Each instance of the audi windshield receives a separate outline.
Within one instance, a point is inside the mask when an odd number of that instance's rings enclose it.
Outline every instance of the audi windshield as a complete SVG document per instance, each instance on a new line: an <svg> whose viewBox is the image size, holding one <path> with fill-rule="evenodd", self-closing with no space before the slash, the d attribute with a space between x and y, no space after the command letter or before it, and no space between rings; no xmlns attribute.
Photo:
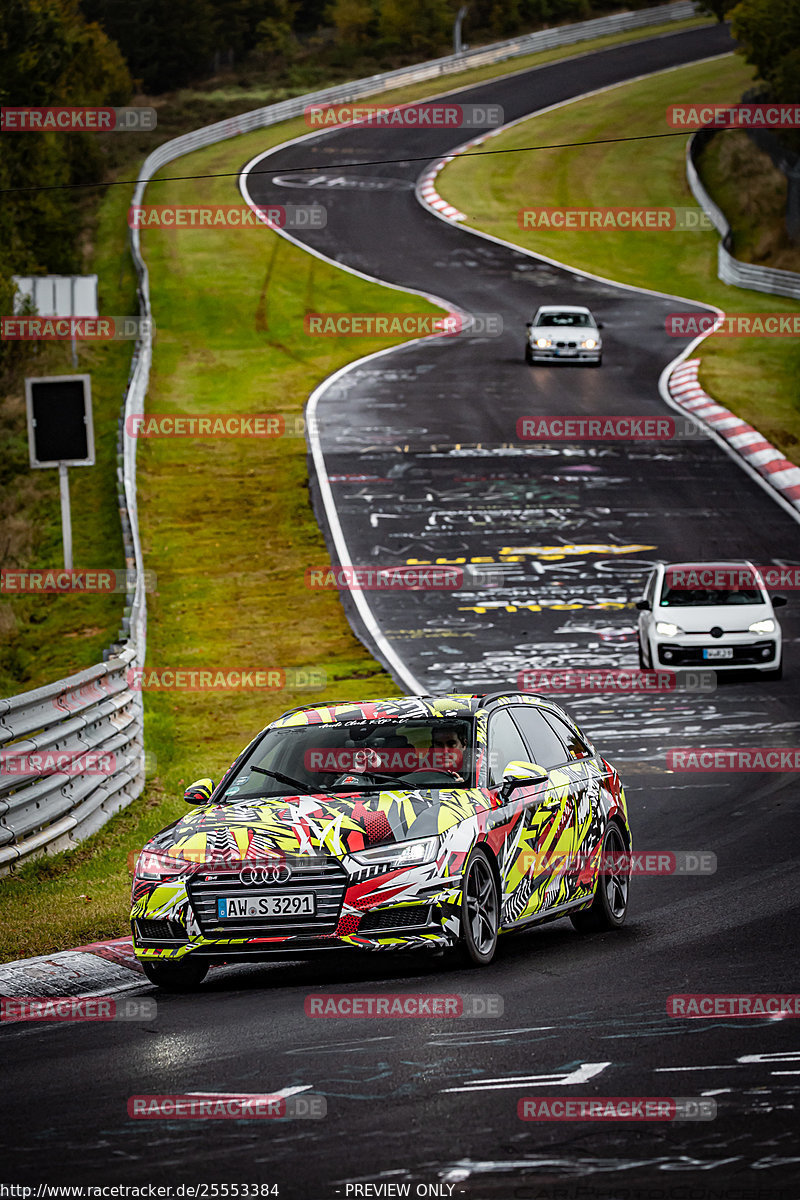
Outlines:
<svg viewBox="0 0 800 1200"><path fill-rule="evenodd" d="M344 793L368 787L385 778L414 785L441 787L468 782L472 756L472 731L468 722L445 718L390 721L380 720L269 729L240 764L216 800L237 803L247 799L336 791Z"/></svg>

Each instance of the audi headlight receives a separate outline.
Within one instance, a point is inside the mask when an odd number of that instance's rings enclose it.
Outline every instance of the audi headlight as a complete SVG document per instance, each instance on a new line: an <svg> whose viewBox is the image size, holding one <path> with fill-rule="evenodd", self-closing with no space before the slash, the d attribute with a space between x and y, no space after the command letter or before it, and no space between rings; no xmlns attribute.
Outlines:
<svg viewBox="0 0 800 1200"><path fill-rule="evenodd" d="M592 349L598 347L598 341L592 337L585 339L582 343L582 347L588 349Z"/></svg>
<svg viewBox="0 0 800 1200"><path fill-rule="evenodd" d="M552 343L552 339L545 337L538 337L535 343L538 348L546 348L551 347Z"/></svg>
<svg viewBox="0 0 800 1200"><path fill-rule="evenodd" d="M657 621L655 628L656 634L661 636L672 637L676 635L681 631L678 626L671 622Z"/></svg>
<svg viewBox="0 0 800 1200"><path fill-rule="evenodd" d="M140 855L136 866L136 875L139 879L154 880L163 880L171 878L178 878L190 873L197 868L197 864L183 859L174 858L161 852L144 850Z"/></svg>
<svg viewBox="0 0 800 1200"><path fill-rule="evenodd" d="M767 618L750 624L748 631L759 634L770 634L775 632L776 625L774 619Z"/></svg>
<svg viewBox="0 0 800 1200"><path fill-rule="evenodd" d="M427 838L375 847L352 853L353 859L361 865L367 866L379 863L391 868L403 868L434 861L438 852L440 841L438 834Z"/></svg>

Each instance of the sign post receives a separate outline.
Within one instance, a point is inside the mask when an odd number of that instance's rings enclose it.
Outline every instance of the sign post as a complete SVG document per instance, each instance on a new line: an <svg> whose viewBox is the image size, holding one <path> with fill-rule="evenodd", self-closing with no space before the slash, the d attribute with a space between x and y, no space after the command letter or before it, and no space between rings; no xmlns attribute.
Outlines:
<svg viewBox="0 0 800 1200"><path fill-rule="evenodd" d="M91 466L95 464L90 375L26 378L25 385L30 467L34 469L58 467L61 508L64 569L72 569L72 534L68 474L68 466Z"/></svg>
<svg viewBox="0 0 800 1200"><path fill-rule="evenodd" d="M59 463L59 472L60 498L61 504L63 549L65 569L72 569L72 539L71 514L68 475L68 471L65 463Z"/></svg>

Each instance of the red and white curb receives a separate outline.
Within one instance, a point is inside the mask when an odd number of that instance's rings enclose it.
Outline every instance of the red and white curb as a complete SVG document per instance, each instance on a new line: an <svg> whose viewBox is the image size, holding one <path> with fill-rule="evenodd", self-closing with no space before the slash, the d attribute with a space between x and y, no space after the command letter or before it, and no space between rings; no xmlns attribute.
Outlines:
<svg viewBox="0 0 800 1200"><path fill-rule="evenodd" d="M74 997L114 993L146 984L141 968L134 956L131 937L96 943L61 952L0 964L0 998L36 997Z"/></svg>
<svg viewBox="0 0 800 1200"><path fill-rule="evenodd" d="M695 419L705 424L718 435L796 509L800 510L800 468L786 459L780 451L765 439L761 433L709 397L698 383L699 359L691 359L683 362L672 371L668 381L669 393L673 400Z"/></svg>
<svg viewBox="0 0 800 1200"><path fill-rule="evenodd" d="M455 156L450 155L425 170L418 180L416 188L416 194L422 203L436 211L440 216L455 222L467 219L466 215L443 199L438 193L433 182L438 174Z"/></svg>
<svg viewBox="0 0 800 1200"><path fill-rule="evenodd" d="M455 222L469 220L468 216L446 201L439 195L434 182L439 173L451 162L462 154L483 143L488 139L504 133L514 125L531 118L527 116L484 132L458 147L454 152L427 168L419 178L415 190L417 198L423 205L432 209L443 218Z"/></svg>

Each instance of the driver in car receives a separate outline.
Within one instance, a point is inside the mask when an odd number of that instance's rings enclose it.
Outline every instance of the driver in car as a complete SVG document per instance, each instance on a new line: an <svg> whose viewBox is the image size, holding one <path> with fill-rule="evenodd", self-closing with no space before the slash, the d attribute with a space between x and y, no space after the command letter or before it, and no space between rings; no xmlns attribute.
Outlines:
<svg viewBox="0 0 800 1200"><path fill-rule="evenodd" d="M432 749L446 752L435 756L435 765L443 769L452 771L462 782L467 782L466 745L463 728L457 725L437 725L432 730Z"/></svg>

